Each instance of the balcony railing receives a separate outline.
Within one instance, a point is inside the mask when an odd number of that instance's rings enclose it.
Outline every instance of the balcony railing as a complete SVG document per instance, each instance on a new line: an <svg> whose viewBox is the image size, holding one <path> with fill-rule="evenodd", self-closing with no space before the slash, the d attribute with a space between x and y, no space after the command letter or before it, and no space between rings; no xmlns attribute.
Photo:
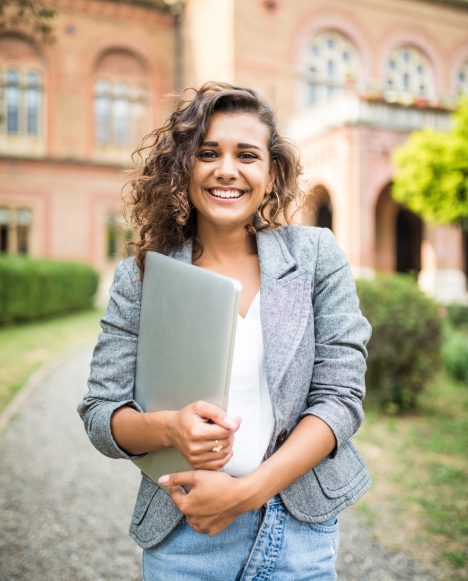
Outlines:
<svg viewBox="0 0 468 581"><path fill-rule="evenodd" d="M366 126L396 131L409 132L428 127L444 131L449 130L451 126L450 114L454 107L440 103L432 102L420 97L409 100L392 100L388 97L378 93L360 94L347 92L336 96L333 100L315 105L290 121L286 128L287 135L297 141L303 140L331 129L343 126Z"/></svg>

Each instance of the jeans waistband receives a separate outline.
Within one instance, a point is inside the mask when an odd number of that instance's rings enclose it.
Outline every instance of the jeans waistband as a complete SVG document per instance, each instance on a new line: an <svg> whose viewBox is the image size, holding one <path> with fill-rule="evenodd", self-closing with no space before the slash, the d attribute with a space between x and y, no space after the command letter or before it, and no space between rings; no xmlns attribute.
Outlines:
<svg viewBox="0 0 468 581"><path fill-rule="evenodd" d="M268 500L266 504L269 506L283 505L280 495L276 495L274 496Z"/></svg>

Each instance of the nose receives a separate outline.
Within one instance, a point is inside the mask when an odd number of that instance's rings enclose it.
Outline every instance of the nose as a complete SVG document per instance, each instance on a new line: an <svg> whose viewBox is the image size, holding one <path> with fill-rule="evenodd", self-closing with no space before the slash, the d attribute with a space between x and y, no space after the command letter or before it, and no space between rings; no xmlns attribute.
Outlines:
<svg viewBox="0 0 468 581"><path fill-rule="evenodd" d="M235 160L232 156L228 155L224 155L219 158L217 165L215 169L215 177L220 180L225 181L236 179L238 175L238 170L237 165Z"/></svg>

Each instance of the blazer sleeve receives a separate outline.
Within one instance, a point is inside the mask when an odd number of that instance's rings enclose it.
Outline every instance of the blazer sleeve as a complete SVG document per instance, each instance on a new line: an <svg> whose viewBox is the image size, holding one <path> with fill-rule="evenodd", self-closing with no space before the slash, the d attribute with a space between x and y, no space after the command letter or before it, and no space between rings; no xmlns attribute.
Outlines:
<svg viewBox="0 0 468 581"><path fill-rule="evenodd" d="M302 415L311 414L319 417L327 423L334 432L337 444L332 456L355 434L363 420L362 400L365 394L366 344L371 334L371 328L367 320L361 313L355 284L346 255L338 246L330 230L322 229L320 234L315 272L313 299L315 339L315 358L311 385L307 400L308 407Z"/></svg>
<svg viewBox="0 0 468 581"><path fill-rule="evenodd" d="M88 391L78 406L78 412L84 423L85 429L92 443L101 452L108 457L132 459L136 456L130 456L118 446L112 434L110 424L113 412L123 406L129 406L142 411L133 398L135 374L141 295L140 285L136 280L137 274L133 259L120 262L116 269L110 292L110 298L105 315L100 322L102 330L93 354L88 385Z"/></svg>

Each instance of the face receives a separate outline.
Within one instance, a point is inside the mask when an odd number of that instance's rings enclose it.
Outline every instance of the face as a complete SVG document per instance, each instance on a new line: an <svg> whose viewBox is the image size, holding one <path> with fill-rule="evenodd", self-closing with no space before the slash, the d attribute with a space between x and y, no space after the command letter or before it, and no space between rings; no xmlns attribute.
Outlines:
<svg viewBox="0 0 468 581"><path fill-rule="evenodd" d="M218 113L213 116L203 143L200 147L193 167L189 195L192 202L197 211L198 227L208 224L224 228L244 227L247 223L252 223L254 215L265 195L271 191L275 177L270 158L269 148L270 130L256 115L248 113Z"/></svg>

